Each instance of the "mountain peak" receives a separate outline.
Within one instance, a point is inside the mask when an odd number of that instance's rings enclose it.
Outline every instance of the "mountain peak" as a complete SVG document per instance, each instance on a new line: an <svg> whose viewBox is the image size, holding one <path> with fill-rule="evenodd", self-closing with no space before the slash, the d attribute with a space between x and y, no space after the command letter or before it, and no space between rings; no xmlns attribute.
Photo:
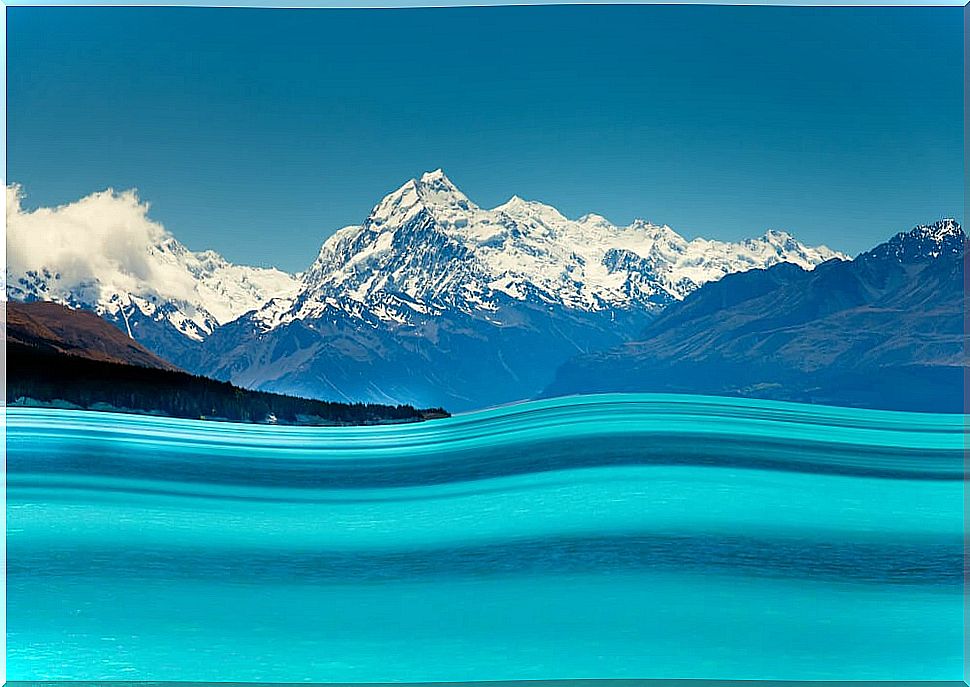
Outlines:
<svg viewBox="0 0 970 687"><path fill-rule="evenodd" d="M943 218L931 225L918 225L908 233L908 237L923 240L929 240L941 244L958 238L962 242L965 238L965 234L960 224L954 218Z"/></svg>
<svg viewBox="0 0 970 687"><path fill-rule="evenodd" d="M633 221L629 226L634 229L645 230L654 230L661 229L662 227L644 219L637 217ZM666 225L662 228L670 229Z"/></svg>
<svg viewBox="0 0 970 687"><path fill-rule="evenodd" d="M614 226L607 218L602 215L595 213L587 213L577 220L580 224L603 228L609 228Z"/></svg>
<svg viewBox="0 0 970 687"><path fill-rule="evenodd" d="M645 234L655 240L666 239L664 240L687 244L686 240L668 225L657 225L649 221L637 217L627 228Z"/></svg>
<svg viewBox="0 0 970 687"><path fill-rule="evenodd" d="M755 240L777 247L780 249L796 246L798 242L790 233L784 230L773 229L769 229L758 239Z"/></svg>
<svg viewBox="0 0 970 687"><path fill-rule="evenodd" d="M437 194L458 195L465 199L465 197L457 187L445 174L441 168L422 174L416 182L416 188L421 192L432 194Z"/></svg>
<svg viewBox="0 0 970 687"><path fill-rule="evenodd" d="M492 212L500 212L517 219L530 218L538 219L543 224L559 224L569 221L556 208L538 201L526 200L517 195L513 195L507 202L495 208Z"/></svg>
<svg viewBox="0 0 970 687"><path fill-rule="evenodd" d="M514 210L518 208L523 208L529 205L529 202L517 195L512 195L506 202L493 209L497 211Z"/></svg>
<svg viewBox="0 0 970 687"><path fill-rule="evenodd" d="M419 214L422 210L436 216L440 221L457 212L465 212L478 209L454 184L440 168L423 174L419 179L410 179L400 187L383 198L379 204L373 209L366 223L373 229L380 229L386 225L403 225Z"/></svg>
<svg viewBox="0 0 970 687"><path fill-rule="evenodd" d="M475 207L469 200L445 174L440 168L433 171L424 173L416 183L417 193L426 204L447 207L454 209L468 210Z"/></svg>
<svg viewBox="0 0 970 687"><path fill-rule="evenodd" d="M958 255L963 253L967 238L960 224L954 218L945 218L929 225L918 225L908 232L901 232L888 241L867 252L864 256L872 258L892 258L905 263L937 258L946 255Z"/></svg>
<svg viewBox="0 0 970 687"><path fill-rule="evenodd" d="M768 239L772 239L776 240L783 241L789 240L793 238L791 234L784 230L770 229L765 232L764 237Z"/></svg>
<svg viewBox="0 0 970 687"><path fill-rule="evenodd" d="M455 188L454 185L441 168L436 169L422 174L420 178L421 185L445 184Z"/></svg>

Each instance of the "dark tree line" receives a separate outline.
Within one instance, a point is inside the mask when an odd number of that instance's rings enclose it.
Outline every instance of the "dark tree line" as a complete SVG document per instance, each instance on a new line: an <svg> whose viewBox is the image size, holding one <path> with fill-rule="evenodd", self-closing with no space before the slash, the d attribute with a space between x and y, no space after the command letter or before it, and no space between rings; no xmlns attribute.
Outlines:
<svg viewBox="0 0 970 687"><path fill-rule="evenodd" d="M441 408L419 410L410 405L353 404L315 400L239 388L229 383L181 372L98 361L47 351L8 341L7 350L7 402L12 404L26 398L41 402L63 401L87 409L103 404L114 408L143 413L160 413L168 416L197 419L201 418L260 423L275 421L284 424L354 425L414 421L449 415Z"/></svg>

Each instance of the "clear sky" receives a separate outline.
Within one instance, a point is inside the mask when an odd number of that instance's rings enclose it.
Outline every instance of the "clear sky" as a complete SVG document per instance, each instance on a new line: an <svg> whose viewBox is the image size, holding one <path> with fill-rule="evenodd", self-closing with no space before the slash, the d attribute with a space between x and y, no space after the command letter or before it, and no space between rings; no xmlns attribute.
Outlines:
<svg viewBox="0 0 970 687"><path fill-rule="evenodd" d="M540 6L429 9L335 10L156 8L8 8L8 181L24 185L27 207L65 203L97 190L137 188L152 214L192 249L214 248L233 261L299 270L309 265L324 238L341 226L362 221L376 201L411 177L440 166L473 201L491 208L514 194L554 204L569 217L595 211L623 225L636 217L669 224L684 235L734 239L786 228L802 240L856 253L911 225L953 215L963 221L962 8L814 8L687 6Z"/></svg>

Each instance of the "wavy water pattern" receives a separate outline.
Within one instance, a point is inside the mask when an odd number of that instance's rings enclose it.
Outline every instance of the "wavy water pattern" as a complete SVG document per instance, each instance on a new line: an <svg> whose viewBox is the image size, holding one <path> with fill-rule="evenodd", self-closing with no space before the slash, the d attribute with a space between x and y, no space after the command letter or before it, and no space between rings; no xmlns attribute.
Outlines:
<svg viewBox="0 0 970 687"><path fill-rule="evenodd" d="M341 681L679 677L786 679L960 679L961 663L964 416L887 412L732 399L661 395L605 395L530 402L418 424L365 427L272 427L49 409L8 408L8 676L12 679L79 679Z"/></svg>

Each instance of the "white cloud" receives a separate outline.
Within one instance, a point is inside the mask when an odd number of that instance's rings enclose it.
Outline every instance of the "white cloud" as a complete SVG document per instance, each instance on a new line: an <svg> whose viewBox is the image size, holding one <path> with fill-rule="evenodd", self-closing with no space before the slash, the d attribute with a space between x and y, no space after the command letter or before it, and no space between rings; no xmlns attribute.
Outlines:
<svg viewBox="0 0 970 687"><path fill-rule="evenodd" d="M194 290L193 277L173 260L158 259L158 246L174 239L163 226L148 217L148 204L139 200L136 191L130 190L118 193L111 189L91 194L75 202L56 207L25 211L22 205L23 192L19 185L6 186L7 262L9 284L30 271L40 272L45 269L60 275L58 287L68 289L90 284L98 299L119 292L135 293L154 292L163 298L190 301Z"/></svg>
<svg viewBox="0 0 970 687"><path fill-rule="evenodd" d="M232 265L214 252L195 253L182 246L164 226L148 217L149 207L133 190L118 192L108 189L58 207L24 210L20 185L6 186L7 262L7 292L13 298L35 297L91 307L99 311L115 313L121 308L137 307L150 316L156 311L153 303L164 302L173 305L179 312L170 316L180 329L190 319L203 333L265 303L269 298L294 292L298 284L294 277L278 270Z"/></svg>

